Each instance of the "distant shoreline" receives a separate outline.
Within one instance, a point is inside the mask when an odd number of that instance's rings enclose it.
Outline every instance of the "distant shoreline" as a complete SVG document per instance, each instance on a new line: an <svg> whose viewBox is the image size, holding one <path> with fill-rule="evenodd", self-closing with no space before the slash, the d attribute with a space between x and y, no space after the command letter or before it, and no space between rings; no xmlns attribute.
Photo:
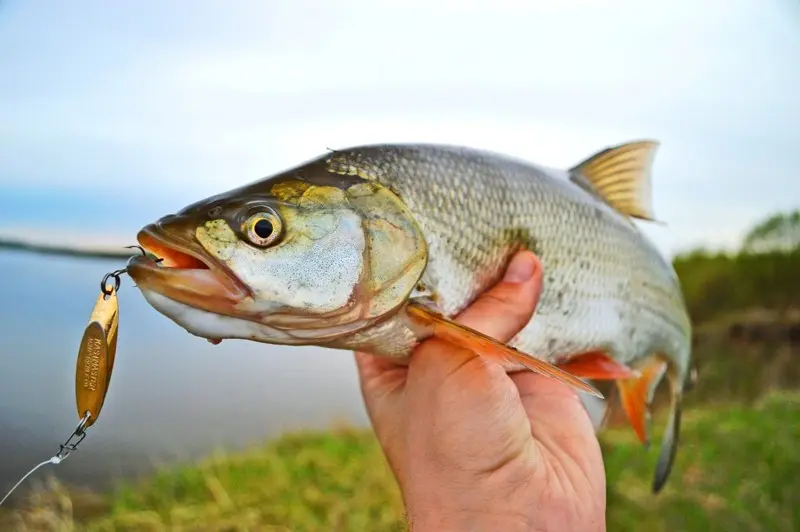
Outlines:
<svg viewBox="0 0 800 532"><path fill-rule="evenodd" d="M55 242L29 236L17 237L4 234L0 234L0 250L5 249L27 251L42 254L59 255L86 258L111 259L124 259L136 254L135 250L128 249L122 245L101 244L97 243L84 244L79 242L72 243L63 241Z"/></svg>

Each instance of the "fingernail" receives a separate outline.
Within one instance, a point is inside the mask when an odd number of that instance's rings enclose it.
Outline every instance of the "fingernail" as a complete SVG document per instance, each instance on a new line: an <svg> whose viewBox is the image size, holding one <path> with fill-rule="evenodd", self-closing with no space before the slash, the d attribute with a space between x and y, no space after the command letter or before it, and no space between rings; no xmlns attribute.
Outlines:
<svg viewBox="0 0 800 532"><path fill-rule="evenodd" d="M503 281L511 283L522 283L530 280L533 275L535 268L535 259L528 253L523 253L517 255L513 258L506 271Z"/></svg>

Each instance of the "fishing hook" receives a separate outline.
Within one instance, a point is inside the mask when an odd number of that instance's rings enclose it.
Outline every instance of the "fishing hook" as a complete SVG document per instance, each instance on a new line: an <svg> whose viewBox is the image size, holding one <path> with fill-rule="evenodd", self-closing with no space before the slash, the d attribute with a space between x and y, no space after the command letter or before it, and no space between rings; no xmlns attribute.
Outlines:
<svg viewBox="0 0 800 532"><path fill-rule="evenodd" d="M127 273L127 267L107 273L101 281L101 292L108 298L113 292L117 292L120 288L121 282L120 276ZM146 251L140 245L133 245L131 246L124 246L129 249L137 249L142 252L142 256L147 257ZM112 277L114 280L113 289L109 288L108 283ZM163 258L154 259L155 264L164 260Z"/></svg>
<svg viewBox="0 0 800 532"><path fill-rule="evenodd" d="M131 246L124 246L128 249L132 249L136 248L136 249L140 250L143 256L147 256L146 252L145 251L141 246L137 245L133 245Z"/></svg>

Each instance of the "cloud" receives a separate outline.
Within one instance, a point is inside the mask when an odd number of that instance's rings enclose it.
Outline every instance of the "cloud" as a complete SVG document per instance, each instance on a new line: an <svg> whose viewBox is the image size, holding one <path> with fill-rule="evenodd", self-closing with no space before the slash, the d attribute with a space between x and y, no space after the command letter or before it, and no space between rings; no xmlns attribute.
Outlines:
<svg viewBox="0 0 800 532"><path fill-rule="evenodd" d="M44 2L11 3L0 17L0 59L0 188L101 191L195 199L269 174L316 155L326 148L373 142L423 141L473 145L556 167L569 166L604 146L644 136L662 140L655 168L654 200L657 213L670 223L667 233L652 229L665 250L699 241L731 242L753 220L773 209L798 205L790 193L799 159L796 131L800 110L795 88L800 84L798 17L777 4L730 0L680 0L659 4L629 1L495 2L410 1L354 2L345 4L236 2L224 5L204 0L189 4L155 2L73 5Z"/></svg>

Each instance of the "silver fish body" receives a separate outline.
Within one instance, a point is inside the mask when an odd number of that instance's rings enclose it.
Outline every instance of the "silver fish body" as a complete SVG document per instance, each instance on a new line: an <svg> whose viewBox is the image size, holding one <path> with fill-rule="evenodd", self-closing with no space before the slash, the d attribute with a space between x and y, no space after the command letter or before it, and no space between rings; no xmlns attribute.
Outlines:
<svg viewBox="0 0 800 532"><path fill-rule="evenodd" d="M691 326L674 269L629 218L570 179L570 172L548 169L499 155L460 147L412 145L408 146L371 146L336 152L326 159L332 171L364 177L392 188L412 212L428 243L428 263L420 283L435 294L436 307L446 316L453 317L499 279L512 253L523 247L536 253L544 269L544 287L534 317L510 344L523 351L556 364L576 354L602 349L626 365L659 352L670 358L680 379L687 375L691 346ZM381 333L365 331L370 348L397 357L406 357L415 344L411 334L401 334L384 325ZM393 334L391 341L382 334Z"/></svg>

